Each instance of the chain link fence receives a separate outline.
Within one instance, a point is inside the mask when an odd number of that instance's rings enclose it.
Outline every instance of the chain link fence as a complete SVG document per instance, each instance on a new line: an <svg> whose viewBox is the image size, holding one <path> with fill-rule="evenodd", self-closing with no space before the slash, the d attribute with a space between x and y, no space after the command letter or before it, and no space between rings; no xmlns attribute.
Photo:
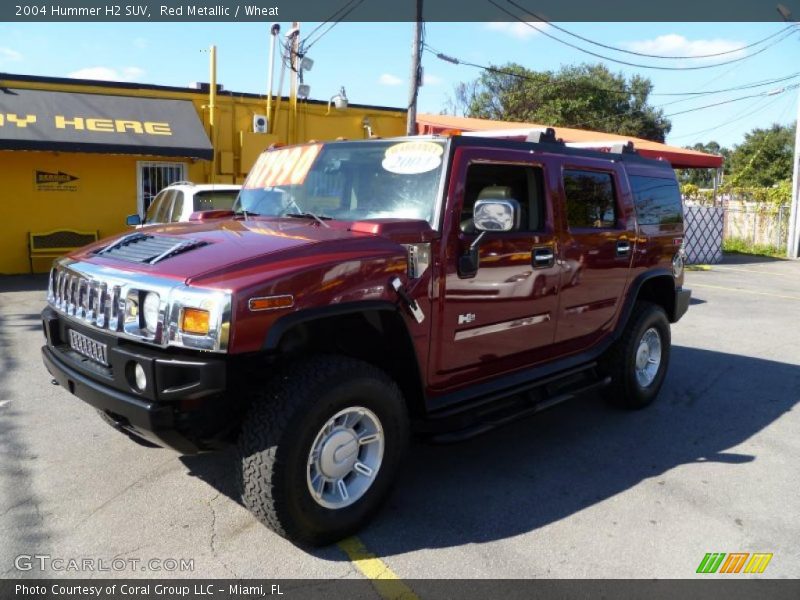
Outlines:
<svg viewBox="0 0 800 600"><path fill-rule="evenodd" d="M713 264L721 261L724 247L745 251L754 250L781 255L785 252L787 242L790 211L790 205L777 205L765 202L756 202L738 198L724 197L717 202L704 202L691 199L684 201L685 225L685 239L684 246L687 264Z"/></svg>

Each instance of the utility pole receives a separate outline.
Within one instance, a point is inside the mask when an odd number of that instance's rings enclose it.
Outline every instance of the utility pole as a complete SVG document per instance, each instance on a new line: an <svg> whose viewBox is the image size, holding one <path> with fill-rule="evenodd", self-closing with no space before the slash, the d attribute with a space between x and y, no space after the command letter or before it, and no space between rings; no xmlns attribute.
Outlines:
<svg viewBox="0 0 800 600"><path fill-rule="evenodd" d="M787 253L787 258L800 258L800 91L798 91L798 105L795 136L795 142L793 158L793 170L791 204L788 228Z"/></svg>
<svg viewBox="0 0 800 600"><path fill-rule="evenodd" d="M417 132L416 120L417 110L417 101L422 71L421 64L421 56L422 26L423 26L422 15L423 0L416 0L416 12L414 28L414 36L412 50L412 58L407 119L407 135L415 135Z"/></svg>
<svg viewBox="0 0 800 600"><path fill-rule="evenodd" d="M292 22L291 39L289 40L290 50L289 62L291 67L290 80L290 94L289 99L290 103L289 110L289 123L287 139L287 143L291 144L296 143L297 125L297 92L299 39L300 22Z"/></svg>

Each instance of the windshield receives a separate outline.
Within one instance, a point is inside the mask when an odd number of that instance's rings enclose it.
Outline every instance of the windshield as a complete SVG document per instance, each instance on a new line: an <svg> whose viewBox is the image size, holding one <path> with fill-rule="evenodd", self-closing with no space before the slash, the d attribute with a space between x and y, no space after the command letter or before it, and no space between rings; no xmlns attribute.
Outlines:
<svg viewBox="0 0 800 600"><path fill-rule="evenodd" d="M402 218L426 220L433 226L434 213L444 154L444 141L401 141L340 142L329 144L312 144L268 151L261 155L248 176L234 206L235 211L256 215L281 216L311 213L319 217L347 220L358 220L376 218Z"/></svg>

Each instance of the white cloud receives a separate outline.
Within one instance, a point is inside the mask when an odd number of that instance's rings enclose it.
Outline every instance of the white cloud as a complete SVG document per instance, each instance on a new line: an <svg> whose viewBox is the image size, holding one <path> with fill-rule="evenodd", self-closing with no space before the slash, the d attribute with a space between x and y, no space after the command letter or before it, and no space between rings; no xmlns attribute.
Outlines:
<svg viewBox="0 0 800 600"><path fill-rule="evenodd" d="M515 22L490 22L485 25L489 30L499 32L521 40L525 40L539 33L542 30L546 28L546 24L539 22L524 22L517 21Z"/></svg>
<svg viewBox="0 0 800 600"><path fill-rule="evenodd" d="M443 79L435 75L429 74L423 74L423 85L428 85L435 86L443 83Z"/></svg>
<svg viewBox="0 0 800 600"><path fill-rule="evenodd" d="M147 38L141 37L137 37L132 42L134 46L138 49L144 49L149 47L150 42Z"/></svg>
<svg viewBox="0 0 800 600"><path fill-rule="evenodd" d="M22 60L23 57L21 53L17 51L7 47L0 47L0 62L13 62Z"/></svg>
<svg viewBox="0 0 800 600"><path fill-rule="evenodd" d="M653 39L631 42L624 45L629 49L637 52L665 56L681 56L694 57L731 51L742 47L745 43L721 39L697 40L690 40L679 34L665 34ZM734 58L742 52L732 52L716 58L720 60Z"/></svg>
<svg viewBox="0 0 800 600"><path fill-rule="evenodd" d="M380 76L378 80L381 85L392 86L397 86L403 83L403 79L391 74L385 73Z"/></svg>
<svg viewBox="0 0 800 600"><path fill-rule="evenodd" d="M102 66L93 66L84 68L68 73L68 77L80 79L85 79L109 81L131 81L139 79L146 73L142 68L133 66L125 67L119 70L115 68Z"/></svg>

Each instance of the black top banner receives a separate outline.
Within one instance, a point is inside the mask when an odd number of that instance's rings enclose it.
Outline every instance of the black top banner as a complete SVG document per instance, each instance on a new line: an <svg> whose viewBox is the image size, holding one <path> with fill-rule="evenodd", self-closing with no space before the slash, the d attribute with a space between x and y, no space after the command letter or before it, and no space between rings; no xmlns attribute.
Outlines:
<svg viewBox="0 0 800 600"><path fill-rule="evenodd" d="M0 87L0 149L93 152L201 158L210 159L213 155L213 149L191 101L131 97L7 88Z"/></svg>
<svg viewBox="0 0 800 600"><path fill-rule="evenodd" d="M229 21L280 22L293 21L316 22L335 20L362 22L396 22L417 20L416 0L223 0L211 1L171 0L136 0L135 4L117 4L104 0L18 0L0 4L0 19L5 21L52 22L216 22ZM631 22L649 21L732 22L775 22L800 19L800 0L672 0L668 3L640 0L423 0L422 20L436 22L540 21Z"/></svg>

